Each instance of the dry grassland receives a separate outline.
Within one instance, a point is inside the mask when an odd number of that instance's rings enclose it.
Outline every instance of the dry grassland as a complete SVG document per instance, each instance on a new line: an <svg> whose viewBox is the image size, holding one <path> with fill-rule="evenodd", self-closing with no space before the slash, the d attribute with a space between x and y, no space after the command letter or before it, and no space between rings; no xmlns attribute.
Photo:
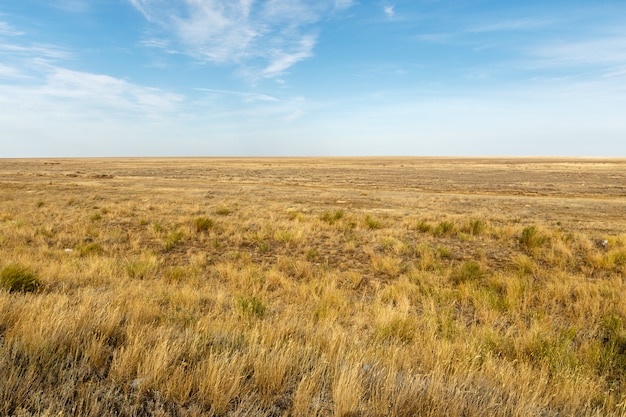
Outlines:
<svg viewBox="0 0 626 417"><path fill-rule="evenodd" d="M358 159L111 159L0 160L0 415L31 416L207 416L626 416L626 160L364 158Z"/></svg>

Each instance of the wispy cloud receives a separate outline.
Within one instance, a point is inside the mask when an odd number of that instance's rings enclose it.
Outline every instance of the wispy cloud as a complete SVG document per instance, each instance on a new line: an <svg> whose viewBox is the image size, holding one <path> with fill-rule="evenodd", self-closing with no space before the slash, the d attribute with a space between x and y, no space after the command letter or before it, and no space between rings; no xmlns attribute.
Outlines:
<svg viewBox="0 0 626 417"><path fill-rule="evenodd" d="M76 13L81 13L87 11L89 6L88 2L85 0L56 0L51 3L52 6L69 12Z"/></svg>
<svg viewBox="0 0 626 417"><path fill-rule="evenodd" d="M37 57L41 59L69 59L72 55L69 51L56 45L44 44L32 44L22 45L6 42L2 42L0 45L0 54L7 55L16 55L30 57Z"/></svg>
<svg viewBox="0 0 626 417"><path fill-rule="evenodd" d="M451 33L424 33L416 36L417 39L428 42L439 43L447 43L454 39L455 35Z"/></svg>
<svg viewBox="0 0 626 417"><path fill-rule="evenodd" d="M393 18L395 15L395 9L394 11L395 6L393 5L388 5L383 8L384 13L385 13L388 18Z"/></svg>
<svg viewBox="0 0 626 417"><path fill-rule="evenodd" d="M17 79L28 78L28 76L21 70L15 67L10 66L6 65L0 63L0 79L4 78L7 79Z"/></svg>
<svg viewBox="0 0 626 417"><path fill-rule="evenodd" d="M54 131L58 128L63 130L71 126L94 126L113 125L118 126L142 123L159 123L180 113L185 104L185 96L158 89L132 83L125 80L101 74L75 71L60 67L49 66L39 76L21 83L0 83L0 105L3 109L0 121L4 120L2 130L21 129L30 126L37 120L57 128L49 127ZM47 131L45 135L54 133Z"/></svg>
<svg viewBox="0 0 626 417"><path fill-rule="evenodd" d="M605 65L626 64L626 37L620 34L612 36L594 39L578 41L562 42L554 42L547 44L543 44L531 49L530 54L539 59L541 64L554 66L571 65L596 65L600 64Z"/></svg>
<svg viewBox="0 0 626 417"><path fill-rule="evenodd" d="M530 18L526 19L505 20L481 25L472 26L467 29L467 32L479 33L505 31L524 31L531 30L547 26L554 23L554 21L543 19Z"/></svg>
<svg viewBox="0 0 626 417"><path fill-rule="evenodd" d="M0 21L0 35L9 36L18 36L23 35L23 32L19 31L15 29L9 24L3 21Z"/></svg>
<svg viewBox="0 0 626 417"><path fill-rule="evenodd" d="M216 89L198 88L195 90L211 94L222 95L230 95L240 97L242 98L244 102L264 101L275 102L279 100L275 97L264 94L255 93L239 91Z"/></svg>
<svg viewBox="0 0 626 417"><path fill-rule="evenodd" d="M159 0L127 0L149 21L164 31L164 36L171 40L170 47L175 45L185 53L201 61L206 61L218 64L239 66L241 73L254 78L272 78L280 75L299 62L313 56L313 50L317 40L317 32L316 23L338 11L346 10L356 3L351 0L270 0L263 2L256 2L252 0L177 0L165 3Z"/></svg>

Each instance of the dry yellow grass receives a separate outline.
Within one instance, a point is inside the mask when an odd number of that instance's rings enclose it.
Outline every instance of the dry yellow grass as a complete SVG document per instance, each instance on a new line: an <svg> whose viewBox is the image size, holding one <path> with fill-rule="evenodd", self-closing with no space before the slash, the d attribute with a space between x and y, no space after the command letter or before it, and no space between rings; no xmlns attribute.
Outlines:
<svg viewBox="0 0 626 417"><path fill-rule="evenodd" d="M19 265L42 281L31 290L0 288L0 415L323 416L605 416L626 414L626 223L626 160L370 158L339 159L180 159L0 160L0 271Z"/></svg>

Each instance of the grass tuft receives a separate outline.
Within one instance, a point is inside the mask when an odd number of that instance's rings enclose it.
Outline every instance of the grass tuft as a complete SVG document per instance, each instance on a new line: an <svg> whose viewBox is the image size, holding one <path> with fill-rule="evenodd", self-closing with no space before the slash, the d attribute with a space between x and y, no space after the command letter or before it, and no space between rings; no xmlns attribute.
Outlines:
<svg viewBox="0 0 626 417"><path fill-rule="evenodd" d="M452 234L454 232L455 228L456 227L454 223L450 221L441 221L436 227L434 232L436 236Z"/></svg>
<svg viewBox="0 0 626 417"><path fill-rule="evenodd" d="M538 229L534 226L528 226L523 229L520 240L521 245L526 249L530 251L533 251L542 246L546 241L546 237L541 234Z"/></svg>
<svg viewBox="0 0 626 417"><path fill-rule="evenodd" d="M452 277L454 283L459 284L472 281L477 281L481 279L484 275L484 271L481 265L477 262L473 260L469 260L462 263L456 272Z"/></svg>
<svg viewBox="0 0 626 417"><path fill-rule="evenodd" d="M372 229L372 230L376 229L380 229L383 227L382 223L378 220L369 215L366 215L364 219L365 224L368 229Z"/></svg>
<svg viewBox="0 0 626 417"><path fill-rule="evenodd" d="M254 318L261 319L265 316L267 308L266 304L260 297L254 296L240 296L236 298L236 304L242 316L249 318Z"/></svg>
<svg viewBox="0 0 626 417"><path fill-rule="evenodd" d="M194 223L196 228L197 233L205 232L211 230L214 226L214 220L210 218L202 217L200 217L195 219Z"/></svg>
<svg viewBox="0 0 626 417"><path fill-rule="evenodd" d="M24 266L17 264L11 264L3 268L0 274L0 284L10 292L32 292L37 290L42 284L38 276Z"/></svg>

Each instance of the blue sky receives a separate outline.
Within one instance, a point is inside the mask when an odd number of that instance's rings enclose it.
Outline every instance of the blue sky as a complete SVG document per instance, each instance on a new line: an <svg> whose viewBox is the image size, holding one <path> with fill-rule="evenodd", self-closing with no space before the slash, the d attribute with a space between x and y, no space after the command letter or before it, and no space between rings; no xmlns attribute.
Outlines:
<svg viewBox="0 0 626 417"><path fill-rule="evenodd" d="M0 3L0 157L80 156L371 155L503 155L626 156L626 2L620 1L354 0L7 0Z"/></svg>

